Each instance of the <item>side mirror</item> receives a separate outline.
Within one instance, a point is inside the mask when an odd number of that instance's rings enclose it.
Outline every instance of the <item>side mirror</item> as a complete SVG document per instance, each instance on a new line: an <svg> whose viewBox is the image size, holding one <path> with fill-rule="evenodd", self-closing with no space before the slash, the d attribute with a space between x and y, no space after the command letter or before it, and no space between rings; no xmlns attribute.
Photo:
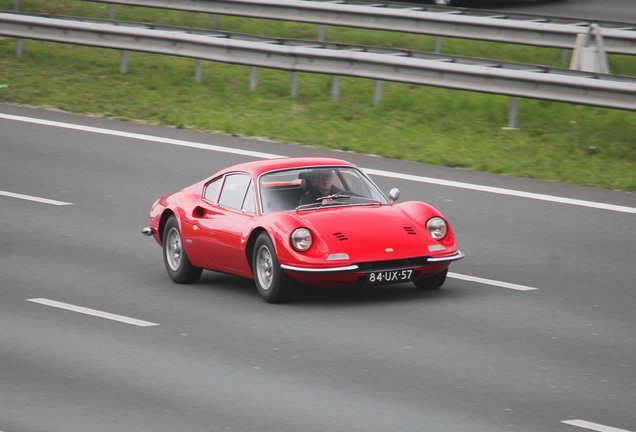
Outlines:
<svg viewBox="0 0 636 432"><path fill-rule="evenodd" d="M397 201L399 199L400 195L400 190L397 188L392 188L389 193L389 197L393 203Z"/></svg>

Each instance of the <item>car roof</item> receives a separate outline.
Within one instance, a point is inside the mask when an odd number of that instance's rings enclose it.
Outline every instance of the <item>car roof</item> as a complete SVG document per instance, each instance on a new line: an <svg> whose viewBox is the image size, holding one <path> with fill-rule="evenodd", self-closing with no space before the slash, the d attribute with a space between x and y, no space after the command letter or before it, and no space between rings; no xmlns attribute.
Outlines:
<svg viewBox="0 0 636 432"><path fill-rule="evenodd" d="M266 172L288 169L299 168L306 168L320 166L338 166L355 167L355 165L347 161L335 158L321 157L282 157L280 158L268 159L246 162L229 167L216 174L215 176L230 172L241 171L249 173L255 178Z"/></svg>

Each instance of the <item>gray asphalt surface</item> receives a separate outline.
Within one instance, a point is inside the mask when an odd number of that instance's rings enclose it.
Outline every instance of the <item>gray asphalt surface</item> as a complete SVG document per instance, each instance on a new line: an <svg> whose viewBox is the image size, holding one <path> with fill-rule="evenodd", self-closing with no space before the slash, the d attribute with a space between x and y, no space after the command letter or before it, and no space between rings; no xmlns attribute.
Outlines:
<svg viewBox="0 0 636 432"><path fill-rule="evenodd" d="M297 431L558 432L585 430L562 422L574 419L635 432L636 357L635 270L636 215L376 176L383 191L399 186L404 200L425 200L439 207L451 221L466 259L451 266L453 273L538 288L527 292L453 278L438 292L419 292L404 284L364 290L302 289L289 305L268 305L259 298L252 281L207 271L195 286L177 286L166 276L158 244L140 234L152 202L159 196L180 189L224 167L252 157L10 120L0 118L0 190L72 203L63 207L0 195L0 432L204 431ZM376 158L0 105L0 113L24 116L283 155L333 155L346 158L364 167L631 207L636 207L635 195ZM39 297L160 324L142 327L27 301Z"/></svg>
<svg viewBox="0 0 636 432"><path fill-rule="evenodd" d="M630 23L636 23L636 3L632 0L606 0L602 1L594 0L553 0L545 2L543 1L511 2L501 1L487 7L504 11L577 18L594 19L604 21L612 21Z"/></svg>
<svg viewBox="0 0 636 432"><path fill-rule="evenodd" d="M602 1L594 0L551 0L547 1L537 0L529 0L525 1L513 0L502 0L500 1L493 1L473 6L476 8L480 8L498 10L514 13L524 13L548 16L552 16L578 18L620 22L627 23L636 23L636 3L632 0L606 0ZM466 6L474 7L468 3Z"/></svg>

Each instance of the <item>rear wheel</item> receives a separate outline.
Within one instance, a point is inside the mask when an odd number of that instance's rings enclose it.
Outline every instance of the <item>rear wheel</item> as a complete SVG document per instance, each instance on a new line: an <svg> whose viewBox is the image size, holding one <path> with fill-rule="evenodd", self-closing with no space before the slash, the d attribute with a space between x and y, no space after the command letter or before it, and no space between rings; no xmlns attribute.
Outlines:
<svg viewBox="0 0 636 432"><path fill-rule="evenodd" d="M269 303L282 303L288 301L293 294L294 283L280 267L272 241L267 233L260 234L255 243L252 262L255 283L259 293L264 300Z"/></svg>
<svg viewBox="0 0 636 432"><path fill-rule="evenodd" d="M414 283L417 288L423 290L432 290L439 289L444 283L447 277L448 269L446 269L441 272L426 278L415 280Z"/></svg>
<svg viewBox="0 0 636 432"><path fill-rule="evenodd" d="M174 282L182 284L194 283L199 279L202 273L202 268L196 267L191 264L184 248L177 220L174 216L171 216L165 225L163 239L163 253L165 266L168 274Z"/></svg>

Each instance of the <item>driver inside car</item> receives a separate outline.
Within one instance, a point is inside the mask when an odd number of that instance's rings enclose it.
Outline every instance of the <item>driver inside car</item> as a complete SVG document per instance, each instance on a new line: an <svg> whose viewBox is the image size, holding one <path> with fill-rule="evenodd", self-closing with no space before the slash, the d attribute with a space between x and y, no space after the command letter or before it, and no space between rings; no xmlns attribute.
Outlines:
<svg viewBox="0 0 636 432"><path fill-rule="evenodd" d="M343 190L333 185L333 174L332 170L324 169L319 169L311 172L308 178L309 188L300 198L299 205L303 205L316 203L319 198L344 192ZM331 201L331 199L323 199L323 203Z"/></svg>

